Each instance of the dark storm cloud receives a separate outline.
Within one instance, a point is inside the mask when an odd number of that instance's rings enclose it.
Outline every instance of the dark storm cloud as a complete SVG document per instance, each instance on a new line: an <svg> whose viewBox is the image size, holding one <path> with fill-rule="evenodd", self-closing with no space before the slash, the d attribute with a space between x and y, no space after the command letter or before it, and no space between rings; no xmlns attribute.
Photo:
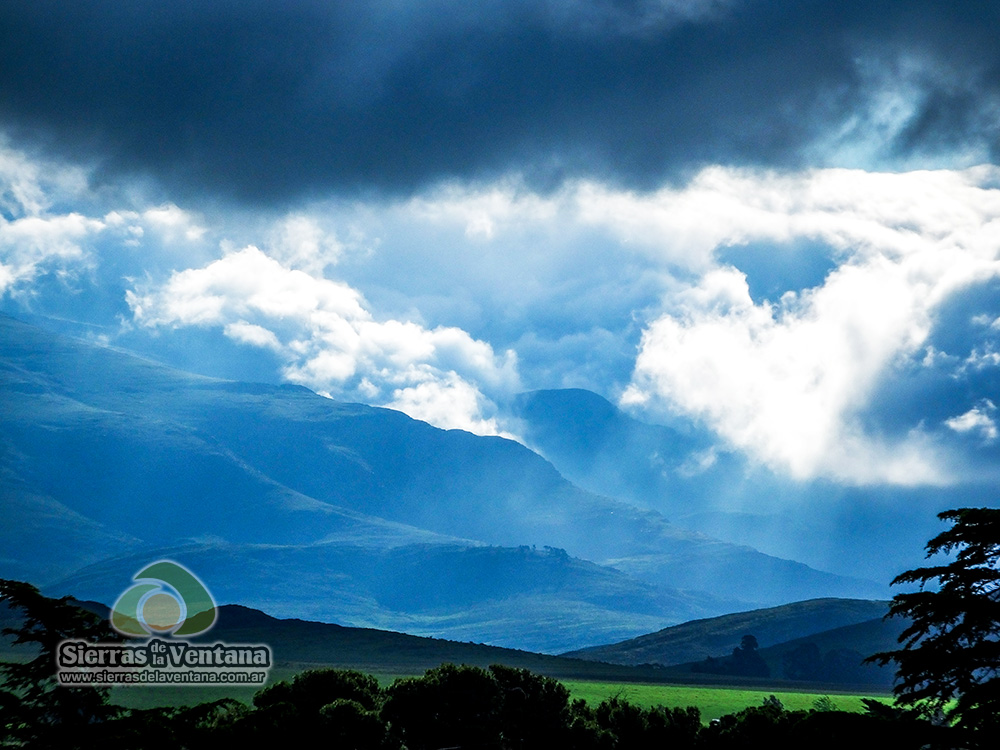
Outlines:
<svg viewBox="0 0 1000 750"><path fill-rule="evenodd" d="M928 70L948 69L907 81L919 91L907 127L886 149L902 155L979 146L997 152L997 124L987 108L1000 97L996 37L1000 15L996 3L864 2L715 3L580 1L383 3L251 0L146 2L7 0L0 8L0 125L19 143L36 142L75 158L90 157L114 173L148 174L193 193L208 190L256 201L277 201L335 189L412 190L440 177L482 178L515 169L542 186L576 174L594 175L642 188L708 162L801 166L807 147L841 124L866 101L872 82L859 72L858 55L867 55L888 69L913 56Z"/></svg>

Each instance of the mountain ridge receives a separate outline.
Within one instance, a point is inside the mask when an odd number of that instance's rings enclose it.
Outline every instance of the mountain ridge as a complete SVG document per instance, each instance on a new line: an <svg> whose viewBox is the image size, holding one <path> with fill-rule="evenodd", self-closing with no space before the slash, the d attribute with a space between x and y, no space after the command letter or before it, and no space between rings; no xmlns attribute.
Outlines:
<svg viewBox="0 0 1000 750"><path fill-rule="evenodd" d="M271 556L313 556L304 566L317 571L329 550L321 542L365 548L368 555L417 544L457 545L469 551L484 545L514 550L534 546L566 550L567 557L596 567L567 562L567 569L596 583L610 565L633 590L657 591L664 608L640 616L608 600L572 621L582 588L558 605L558 627L579 646L630 632L636 634L698 615L820 592L835 594L876 589L875 585L830 575L669 525L660 514L574 487L548 462L515 441L440 430L395 411L333 401L299 387L240 383L184 373L129 354L54 335L0 316L0 383L8 409L0 426L0 469L8 479L1 491L4 508L17 510L17 534L11 526L2 536L9 554L0 566L29 579L64 580L88 566L117 559L117 568L97 598L113 597L137 568L125 561L158 548L176 548L196 539L215 539L231 545L272 549ZM479 601L485 608L478 626L468 622L470 638L510 643L490 626L499 619L509 629L519 607L483 586ZM299 603L282 594L279 580L258 595L291 612ZM429 576L428 558L417 556L408 574L415 580ZM541 648L545 637L542 627L516 635ZM566 650L568 640L555 631L546 648ZM393 623L406 623L413 611L393 612ZM517 566L517 554L507 551L503 563ZM361 556L346 576L365 564ZM597 627L603 617L612 628Z"/></svg>

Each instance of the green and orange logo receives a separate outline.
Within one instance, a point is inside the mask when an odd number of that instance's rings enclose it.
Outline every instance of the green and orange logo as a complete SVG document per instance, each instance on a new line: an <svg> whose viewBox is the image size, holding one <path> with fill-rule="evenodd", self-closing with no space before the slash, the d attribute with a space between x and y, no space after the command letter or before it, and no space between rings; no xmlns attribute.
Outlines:
<svg viewBox="0 0 1000 750"><path fill-rule="evenodd" d="M216 621L216 604L204 584L187 568L172 560L160 560L145 567L133 576L134 585L123 592L112 607L111 624L122 635L143 637L153 635L193 636L208 631Z"/></svg>

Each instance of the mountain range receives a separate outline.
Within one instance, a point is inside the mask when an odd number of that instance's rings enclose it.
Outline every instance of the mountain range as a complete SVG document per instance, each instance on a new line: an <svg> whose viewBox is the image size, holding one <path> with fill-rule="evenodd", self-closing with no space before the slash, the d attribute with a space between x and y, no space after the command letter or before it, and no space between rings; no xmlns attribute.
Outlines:
<svg viewBox="0 0 1000 750"><path fill-rule="evenodd" d="M636 636L684 621L816 597L885 598L883 584L833 574L673 524L651 504L623 492L621 500L573 483L548 460L517 441L436 428L396 411L330 400L301 387L228 381L183 372L114 348L59 335L8 317L0 317L0 387L4 399L0 431L0 496L5 522L0 530L0 576L32 581L48 592L111 602L143 565L158 558L176 559L198 573L219 601L259 607L276 614L555 653ZM521 403L522 420L537 425L524 441L531 445L547 415L542 398L528 394ZM563 425L572 436L587 433L580 425ZM559 467L572 479L582 472Z"/></svg>

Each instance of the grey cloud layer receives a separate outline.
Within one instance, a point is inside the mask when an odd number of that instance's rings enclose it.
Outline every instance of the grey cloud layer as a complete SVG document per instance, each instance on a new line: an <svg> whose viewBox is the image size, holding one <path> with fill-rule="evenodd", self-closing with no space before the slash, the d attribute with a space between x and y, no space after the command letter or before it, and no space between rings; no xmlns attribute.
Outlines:
<svg viewBox="0 0 1000 750"><path fill-rule="evenodd" d="M799 167L843 136L876 140L874 155L886 163L911 157L970 151L992 159L1000 147L995 115L1000 101L1000 53L995 43L1000 11L996 3L798 2L524 2L375 4L356 2L146 2L11 0L0 5L0 122L21 144L34 140L78 158L85 152L113 173L151 174L169 183L171 191L210 191L255 201L279 202L331 190L411 191L443 177L486 178L508 171L522 171L538 185L559 183L567 175L589 174L644 188L711 162Z"/></svg>

